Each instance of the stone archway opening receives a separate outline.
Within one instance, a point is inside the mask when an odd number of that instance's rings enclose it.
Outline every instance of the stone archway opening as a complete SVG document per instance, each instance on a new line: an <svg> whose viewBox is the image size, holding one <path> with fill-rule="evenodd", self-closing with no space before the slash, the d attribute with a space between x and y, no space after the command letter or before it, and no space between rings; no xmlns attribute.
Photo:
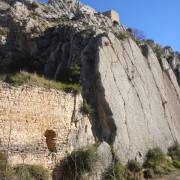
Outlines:
<svg viewBox="0 0 180 180"><path fill-rule="evenodd" d="M57 141L56 136L57 138L55 131L51 130L46 130L44 136L46 137L46 141L47 147L50 152L57 152L56 147L56 139Z"/></svg>

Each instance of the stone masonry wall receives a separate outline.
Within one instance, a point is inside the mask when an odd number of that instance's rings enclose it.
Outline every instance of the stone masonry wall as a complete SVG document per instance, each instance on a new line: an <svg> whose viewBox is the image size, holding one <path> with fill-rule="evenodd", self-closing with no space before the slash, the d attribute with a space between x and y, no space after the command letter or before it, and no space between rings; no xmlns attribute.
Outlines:
<svg viewBox="0 0 180 180"><path fill-rule="evenodd" d="M82 139L80 136L84 137L84 146L86 143L86 135L88 143L92 142L94 138L91 138L90 131L86 131L91 129L88 118L84 116L80 113L80 108L82 104L81 98L78 94L75 98L73 94L69 94L53 90L36 87L25 86L17 87L13 87L1 82L0 83L0 139L2 148L9 151L9 161L13 164L25 163L30 164L41 164L49 168L53 167L57 161L66 155L66 151L71 151L74 147L73 137L77 133L75 141L78 141L78 138ZM75 125L73 121L79 122Z"/></svg>
<svg viewBox="0 0 180 180"><path fill-rule="evenodd" d="M116 11L112 10L108 11L107 11L103 13L104 15L108 17L113 21L119 22L120 23L119 15Z"/></svg>

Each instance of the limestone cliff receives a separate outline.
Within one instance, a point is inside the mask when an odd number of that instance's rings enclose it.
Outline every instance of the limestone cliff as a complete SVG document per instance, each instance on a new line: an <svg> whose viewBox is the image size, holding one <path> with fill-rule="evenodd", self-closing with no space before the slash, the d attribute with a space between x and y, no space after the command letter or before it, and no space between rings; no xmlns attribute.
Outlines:
<svg viewBox="0 0 180 180"><path fill-rule="evenodd" d="M127 161L126 159L143 158L148 149L154 147L159 146L166 151L169 146L175 142L180 142L179 132L180 124L179 120L180 114L179 110L180 102L179 86L171 68L165 59L162 60L162 68L160 65L156 56L149 46L147 58L142 55L141 50L133 40L128 38L124 40L118 40L111 32L108 35L99 37L90 42L83 53L82 62L84 70L82 76L83 87L85 87L86 95L91 103L95 106L98 115L98 119L94 126L96 126L98 130L98 136L104 140L113 144L114 149L117 154L122 160ZM92 54L92 51L95 52L93 57L86 54Z"/></svg>
<svg viewBox="0 0 180 180"><path fill-rule="evenodd" d="M78 7L65 1L57 1L53 0L46 4L33 4L28 1L24 4L19 1L15 1L8 3L4 1L0 1L0 39L0 72L8 77L13 72L17 72L23 70L31 72L35 72L48 78L68 83L80 82L82 87L82 91L75 102L72 92L68 94L53 90L41 89L37 87L14 87L1 83L0 98L1 96L0 109L2 113L0 117L2 128L6 127L10 120L13 120L15 130L13 131L14 137L18 139L17 143L13 145L12 150L15 151L15 147L21 148L23 146L32 147L34 143L39 142L40 146L38 152L44 154L37 160L46 164L48 161L41 160L49 146L44 147L46 142L46 136L43 136L46 130L50 129L61 135L57 137L57 155L61 150L64 157L66 151L71 145L72 149L85 145L94 143L94 139L101 143L105 141L113 148L113 152L124 162L136 158L142 162L148 149L159 146L166 152L168 147L176 142L180 143L180 94L178 82L180 73L179 68L179 53L175 53L166 48L162 48L157 52L157 44L146 42L137 42L123 27L120 23L115 23L110 19L102 14L96 12L87 6L80 4ZM79 110L81 104L88 104L93 112L89 117L76 118L76 124L72 119L74 112L79 112L80 116L84 114ZM69 76L69 72L72 68L77 66L81 69L80 77ZM21 134L27 134L23 138L23 144L20 140ZM21 132L16 129L20 126L24 129ZM66 147L63 150L59 148L65 143ZM28 127L35 129L32 133ZM74 127L75 133L70 133ZM4 104L6 98L10 99ZM79 105L74 107L74 102ZM81 95L84 101L80 100ZM30 160L30 150L28 150ZM6 77L4 81L8 82ZM43 107L41 103L45 104Z"/></svg>

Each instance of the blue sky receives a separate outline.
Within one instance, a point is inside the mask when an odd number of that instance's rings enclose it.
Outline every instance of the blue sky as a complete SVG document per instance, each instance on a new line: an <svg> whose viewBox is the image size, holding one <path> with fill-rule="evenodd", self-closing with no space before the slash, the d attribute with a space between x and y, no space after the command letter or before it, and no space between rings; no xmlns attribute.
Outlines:
<svg viewBox="0 0 180 180"><path fill-rule="evenodd" d="M180 51L180 0L82 0L80 1L91 6L97 10L101 12L109 9L113 9L119 12L120 15L121 23L128 27L130 27L142 30L145 33L146 37L154 40L159 43L163 45L170 45L175 51Z"/></svg>

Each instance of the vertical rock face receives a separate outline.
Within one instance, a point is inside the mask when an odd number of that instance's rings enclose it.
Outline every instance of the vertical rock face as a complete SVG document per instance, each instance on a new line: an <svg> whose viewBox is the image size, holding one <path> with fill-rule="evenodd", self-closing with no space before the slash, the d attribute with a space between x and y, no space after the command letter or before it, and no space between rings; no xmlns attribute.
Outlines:
<svg viewBox="0 0 180 180"><path fill-rule="evenodd" d="M113 144L114 150L119 157L124 161L134 158L142 160L149 148L158 146L165 150L171 145L176 142L180 142L180 123L179 119L180 115L180 96L179 88L175 76L166 60L164 60L161 66L152 50L149 46L147 58L143 56L140 49L132 39L119 40L112 34L110 33L105 36L102 35L91 41L84 51L82 58L83 67L82 74L82 81L85 88L85 94L90 103L94 106L97 113L96 123L94 123L95 129L95 134L105 141ZM94 53L94 57L88 55L92 54L92 50Z"/></svg>

